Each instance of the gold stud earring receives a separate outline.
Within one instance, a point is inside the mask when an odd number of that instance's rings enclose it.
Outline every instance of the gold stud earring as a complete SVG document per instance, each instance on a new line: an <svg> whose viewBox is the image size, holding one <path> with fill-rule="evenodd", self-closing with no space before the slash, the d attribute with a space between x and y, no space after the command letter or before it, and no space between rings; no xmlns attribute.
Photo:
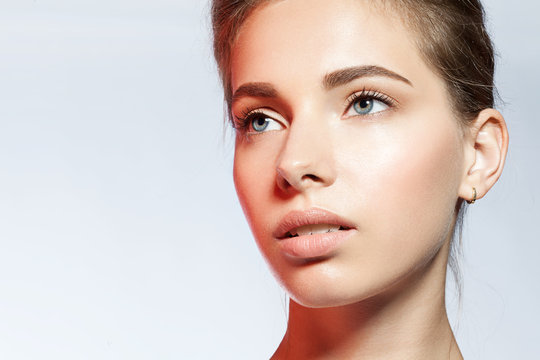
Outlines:
<svg viewBox="0 0 540 360"><path fill-rule="evenodd" d="M473 199L469 201L466 201L470 204L474 204L477 199L477 191L475 187L473 187Z"/></svg>

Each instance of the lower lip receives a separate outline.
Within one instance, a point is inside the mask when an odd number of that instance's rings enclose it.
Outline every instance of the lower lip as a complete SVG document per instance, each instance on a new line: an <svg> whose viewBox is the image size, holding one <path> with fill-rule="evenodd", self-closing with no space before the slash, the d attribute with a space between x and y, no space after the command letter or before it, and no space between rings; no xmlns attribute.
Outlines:
<svg viewBox="0 0 540 360"><path fill-rule="evenodd" d="M279 242L280 250L287 255L294 258L301 258L306 259L327 256L337 249L345 240L355 232L354 228L347 230L341 230L333 232L299 236L295 237L280 239Z"/></svg>

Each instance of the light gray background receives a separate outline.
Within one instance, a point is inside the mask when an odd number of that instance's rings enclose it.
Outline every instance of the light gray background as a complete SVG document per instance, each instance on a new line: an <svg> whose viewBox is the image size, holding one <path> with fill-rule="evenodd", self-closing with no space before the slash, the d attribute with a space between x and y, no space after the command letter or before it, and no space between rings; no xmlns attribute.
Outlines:
<svg viewBox="0 0 540 360"><path fill-rule="evenodd" d="M0 0L0 359L267 359L280 340L286 323L285 296L275 283L254 244L235 195L232 179L232 136L222 137L222 96L210 51L208 5L205 0ZM455 301L450 301L450 315L466 359L538 359L540 278L538 258L540 251L540 163L540 123L537 115L540 78L539 6L536 1L487 0L486 5L498 54L497 84L507 104L502 107L510 129L511 147L504 175L487 197L470 208L465 231L464 288L463 309L458 315Z"/></svg>

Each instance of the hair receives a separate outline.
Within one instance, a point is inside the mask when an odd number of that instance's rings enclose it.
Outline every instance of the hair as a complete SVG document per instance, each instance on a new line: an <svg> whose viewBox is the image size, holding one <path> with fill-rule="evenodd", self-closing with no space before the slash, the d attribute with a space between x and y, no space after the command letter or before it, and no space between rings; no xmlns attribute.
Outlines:
<svg viewBox="0 0 540 360"><path fill-rule="evenodd" d="M484 109L494 107L495 90L494 83L494 52L492 43L485 26L485 13L480 0L386 0L370 2L379 5L390 5L392 11L402 19L406 27L416 35L416 44L425 62L444 80L456 118L462 127L466 127ZM229 117L232 98L231 79L231 52L239 31L247 17L257 8L277 0L212 0L213 45L214 53L223 86ZM456 205L456 220L448 263L456 281L458 296L461 302L462 283L459 265L459 256L461 252L463 218L467 204L460 198ZM459 239L456 245L456 233Z"/></svg>

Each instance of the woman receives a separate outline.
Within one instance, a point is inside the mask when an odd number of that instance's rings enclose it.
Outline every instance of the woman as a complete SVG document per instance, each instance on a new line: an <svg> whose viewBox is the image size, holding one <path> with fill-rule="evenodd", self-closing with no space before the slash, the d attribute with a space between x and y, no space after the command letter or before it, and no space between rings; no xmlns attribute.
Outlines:
<svg viewBox="0 0 540 360"><path fill-rule="evenodd" d="M272 359L463 359L445 312L445 281L455 230L466 202L473 203L486 195L502 173L508 145L508 134L503 116L493 108L493 50L483 23L483 9L476 0L436 1L395 0L391 1L333 0L213 1L214 45L232 125L236 130L234 180L239 198L259 248L275 275L291 297L287 332Z"/></svg>

